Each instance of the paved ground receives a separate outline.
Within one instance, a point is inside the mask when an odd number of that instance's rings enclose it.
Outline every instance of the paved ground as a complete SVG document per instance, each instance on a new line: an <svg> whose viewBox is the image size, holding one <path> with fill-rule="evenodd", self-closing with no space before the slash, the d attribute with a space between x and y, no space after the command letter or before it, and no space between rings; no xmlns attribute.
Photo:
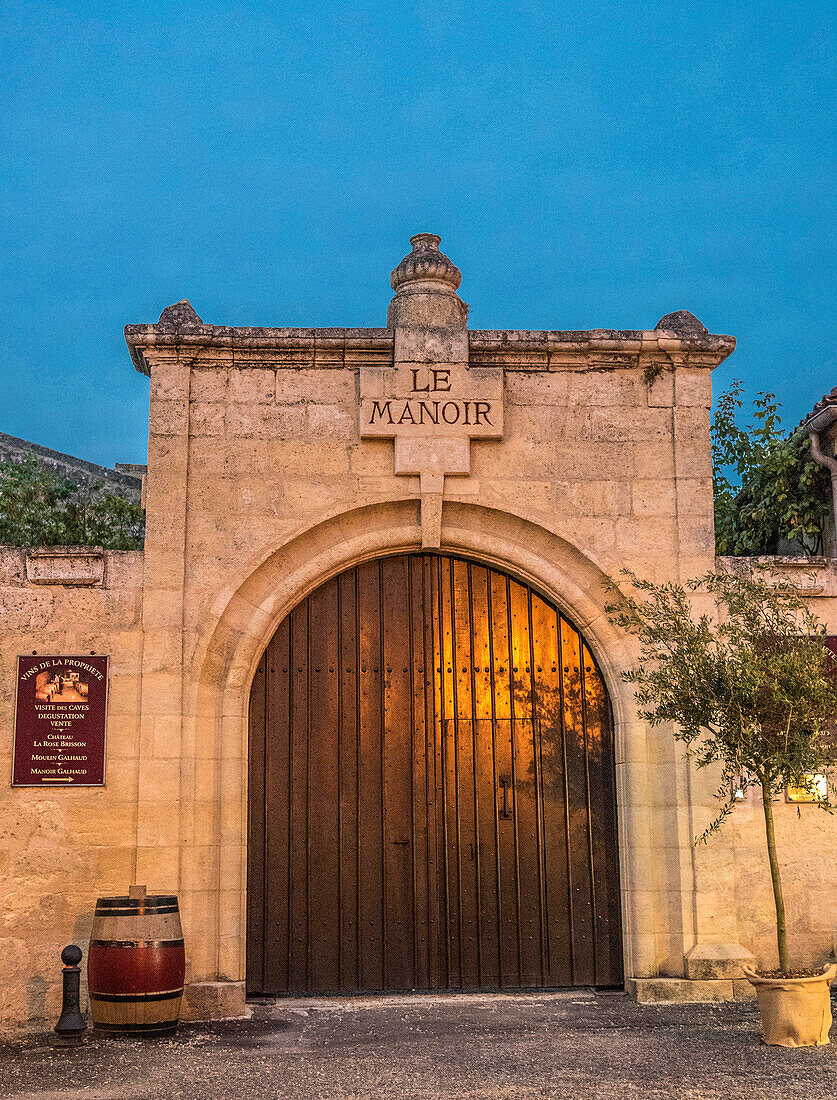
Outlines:
<svg viewBox="0 0 837 1100"><path fill-rule="evenodd" d="M233 1100L297 1098L301 1100L475 1098L584 1098L726 1100L773 1098L815 1100L837 1095L837 1047L791 1050L767 1047L760 1042L756 1009L750 1004L683 1006L638 1006L624 996L576 993L545 996L467 996L280 1003L277 1007L256 1009L253 1019L183 1027L173 1039L136 1041L88 1037L79 1049L59 1050L47 1035L0 1048L0 1095L8 1100Z"/></svg>

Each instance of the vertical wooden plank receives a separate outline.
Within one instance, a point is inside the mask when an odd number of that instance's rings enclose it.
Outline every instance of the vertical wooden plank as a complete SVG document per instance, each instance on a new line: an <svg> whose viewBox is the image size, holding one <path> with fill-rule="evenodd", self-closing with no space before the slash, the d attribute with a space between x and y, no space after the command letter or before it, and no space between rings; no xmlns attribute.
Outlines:
<svg viewBox="0 0 837 1100"><path fill-rule="evenodd" d="M427 661L432 661L432 646L428 654L426 643L425 556L409 555L409 657L411 688L411 782L412 890L414 910L413 977L415 989L427 989L431 987L430 939L432 922L430 877L432 869L429 847L430 839L429 819L433 797L428 781L428 694L432 702L432 674ZM432 741L432 709L430 727Z"/></svg>
<svg viewBox="0 0 837 1100"><path fill-rule="evenodd" d="M358 566L358 604L360 676L359 695L359 775L358 782L359 858L358 897L360 957L360 988L367 990L384 989L383 852L382 709L380 567L377 561Z"/></svg>
<svg viewBox="0 0 837 1100"><path fill-rule="evenodd" d="M452 954L452 937L455 932L451 927L451 869L449 835L449 804L447 774L447 744L450 704L447 700L449 636L446 643L446 628L443 599L446 577L444 573L444 558L433 556L431 574L432 579L431 596L434 648L436 728L435 770L436 776L436 816L438 912L439 974L439 988L447 988L453 980L458 961Z"/></svg>
<svg viewBox="0 0 837 1100"><path fill-rule="evenodd" d="M513 736L513 807L517 846L519 893L519 926L521 967L520 982L524 987L543 985L541 907L541 874L538 840L540 821L536 810L539 778L534 749L532 694L531 650L529 634L529 594L526 588L515 582L509 584L509 608L511 629Z"/></svg>
<svg viewBox="0 0 837 1100"><path fill-rule="evenodd" d="M536 853L538 877L538 886L540 977L541 985L546 985L550 968L548 946L548 921L547 904L543 799L543 765L540 724L537 720L537 698L536 685L538 672L535 663L535 648L533 614L533 593L529 589L527 593L528 615L528 629L531 705L532 744L535 780L533 795L537 830L536 841Z"/></svg>
<svg viewBox="0 0 837 1100"><path fill-rule="evenodd" d="M267 729L266 712L266 655L263 655L251 686L249 705L248 814L248 849L247 854L248 874L246 962L246 987L248 995L260 995L265 992L264 977L265 917L264 908L266 896L265 880L265 741Z"/></svg>
<svg viewBox="0 0 837 1100"><path fill-rule="evenodd" d="M621 960L621 924L613 742L609 703L604 682L587 646L582 644L586 738L589 784L589 813L593 882L595 965L595 980L597 985L610 986L621 985L623 980Z"/></svg>
<svg viewBox="0 0 837 1100"><path fill-rule="evenodd" d="M359 987L358 916L357 906L358 890L358 697L359 683L357 653L358 639L356 593L357 570L352 570L339 577L339 610L338 617L339 639L340 711L339 776L339 839L340 918L339 922L340 990L353 990Z"/></svg>
<svg viewBox="0 0 837 1100"><path fill-rule="evenodd" d="M428 858L427 869L429 924L429 972L431 988L445 988L447 981L447 946L445 876L446 866L445 843L445 811L441 761L442 757L441 652L438 591L439 583L439 562L436 556L426 554L423 558L426 668L431 674L424 679L426 687L427 781Z"/></svg>
<svg viewBox="0 0 837 1100"><path fill-rule="evenodd" d="M583 690L579 633L563 618L561 624L562 684L564 720L564 743L567 795L568 840L571 889L570 908L572 927L573 985L594 985L595 973L589 852L589 844L583 711Z"/></svg>
<svg viewBox="0 0 837 1100"><path fill-rule="evenodd" d="M385 827L384 842L386 935L385 950L385 987L394 990L414 989L414 948L415 932L413 882L413 849L412 790L414 725L410 644L409 561L405 555L383 559L381 566L383 633L384 696L383 739Z"/></svg>
<svg viewBox="0 0 837 1100"><path fill-rule="evenodd" d="M307 599L290 613L290 713L289 717L290 749L289 793L287 801L289 822L288 837L289 889L288 930L288 989L295 991L305 991L308 987L308 873L308 700L309 634L308 621L309 605Z"/></svg>
<svg viewBox="0 0 837 1100"><path fill-rule="evenodd" d="M497 787L492 716L491 645L489 617L489 571L477 564L469 564L471 619L472 702L472 724L474 739L474 785L477 876L481 983L486 988L500 987L500 957L497 852L497 820L495 814L495 791Z"/></svg>
<svg viewBox="0 0 837 1100"><path fill-rule="evenodd" d="M442 648L441 672L442 694L441 702L442 724L442 771L445 817L445 878L448 974L447 983L448 988L462 988L462 907L459 796L458 779L458 745L456 731L455 614L453 599L453 564L450 558L439 558L440 637Z"/></svg>
<svg viewBox="0 0 837 1100"><path fill-rule="evenodd" d="M479 887L477 873L477 858L475 762L475 732L473 718L473 689L471 596L467 562L455 559L451 563L452 652L455 713L454 732L456 748L457 807L458 811L460 916L461 988L480 988Z"/></svg>
<svg viewBox="0 0 837 1100"><path fill-rule="evenodd" d="M332 579L309 596L309 760L308 783L308 989L313 992L335 991L340 985L339 947L340 905L338 836L339 832L338 808L339 804L338 741L340 727L340 713L338 705L338 582Z"/></svg>
<svg viewBox="0 0 837 1100"><path fill-rule="evenodd" d="M558 612L536 595L532 596L532 634L535 675L535 714L541 777L540 786L543 826L543 845L542 862L544 866L547 970L546 984L553 986L570 986L572 982L571 934L569 920L569 902L568 854L565 809L565 782L562 731L563 719Z"/></svg>
<svg viewBox="0 0 837 1100"><path fill-rule="evenodd" d="M265 654L266 668L265 718L266 728L265 753L265 771L266 831L264 852L266 892L264 903L265 937L265 992L284 992L288 984L289 916L289 676L290 623L286 618L268 646Z"/></svg>
<svg viewBox="0 0 837 1100"><path fill-rule="evenodd" d="M507 578L493 569L490 573L490 599L491 659L494 715L493 719L496 784L494 792L497 837L500 926L500 987L517 988L521 983L520 939L518 929L519 906L517 869L518 863L513 808L514 790L510 789L505 800L512 815L506 818L500 816L504 801L500 785L503 775L513 780L512 720L513 713L512 698L513 663L512 659Z"/></svg>

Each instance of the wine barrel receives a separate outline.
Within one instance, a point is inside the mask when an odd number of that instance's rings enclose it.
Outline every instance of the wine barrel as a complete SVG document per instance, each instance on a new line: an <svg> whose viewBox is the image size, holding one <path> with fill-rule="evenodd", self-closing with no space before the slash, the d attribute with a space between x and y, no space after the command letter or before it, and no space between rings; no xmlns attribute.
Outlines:
<svg viewBox="0 0 837 1100"><path fill-rule="evenodd" d="M145 895L143 890L132 890L130 896L97 898L88 956L88 991L94 1027L101 1031L122 1034L159 1034L174 1031L178 1023L185 977L185 952L177 895Z"/></svg>

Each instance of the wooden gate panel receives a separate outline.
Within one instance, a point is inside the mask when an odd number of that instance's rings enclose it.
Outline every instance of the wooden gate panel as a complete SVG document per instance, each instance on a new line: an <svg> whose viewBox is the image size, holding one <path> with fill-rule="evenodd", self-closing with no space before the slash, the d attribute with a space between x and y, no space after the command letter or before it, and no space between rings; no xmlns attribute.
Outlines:
<svg viewBox="0 0 837 1100"><path fill-rule="evenodd" d="M256 670L250 694L249 719L247 869L247 889L246 990L248 994L260 993L266 988L265 973L265 883L266 861L265 796L265 741L267 729L266 702L267 652Z"/></svg>
<svg viewBox="0 0 837 1100"><path fill-rule="evenodd" d="M615 778L613 764L614 750L610 709L604 682L586 645L582 644L583 669L585 689L585 725L590 794L590 830L592 842L592 857L594 921L595 979L597 984L616 984L622 982L622 965L621 922L617 848L612 808L616 803Z"/></svg>
<svg viewBox="0 0 837 1100"><path fill-rule="evenodd" d="M612 725L604 682L577 630L531 590L491 568L439 555L411 554L366 563L322 586L287 617L268 646L252 685L250 719L247 989L251 993L428 988L508 988L621 983L621 956Z"/></svg>
<svg viewBox="0 0 837 1100"><path fill-rule="evenodd" d="M559 617L555 610L534 594L532 600L532 658L537 747L540 764L540 796L543 840L542 863L544 869L545 967L545 984L552 986L567 986L573 984L572 955L566 948L572 943L570 922L569 857L567 825L568 795L564 760L559 625Z"/></svg>
<svg viewBox="0 0 837 1100"><path fill-rule="evenodd" d="M579 634L569 623L563 620L561 626L562 685L564 722L564 758L566 779L570 882L571 951L574 984L595 985L595 974L593 938L593 920L590 859L591 855L588 813L588 778L586 768L583 692Z"/></svg>
<svg viewBox="0 0 837 1100"><path fill-rule="evenodd" d="M358 567L358 602L360 683L359 692L359 741L358 764L359 773L358 828L357 842L359 866L358 896L359 902L359 959L360 989L384 989L384 970L383 911L384 901L383 826L382 651L380 569L377 561Z"/></svg>
<svg viewBox="0 0 837 1100"><path fill-rule="evenodd" d="M413 772L415 737L412 709L413 689L413 669L410 663L411 635L409 558L396 557L381 562L383 661L384 668L382 713L383 721L382 758L384 789L383 843L384 847L384 978L382 988L407 989L414 987L414 945L416 933L413 869L415 854L413 827Z"/></svg>
<svg viewBox="0 0 837 1100"><path fill-rule="evenodd" d="M339 953L340 908L341 904L339 842L340 835L338 762L340 757L338 615L338 581L332 579L309 598L308 658L307 803L307 838L300 837L300 855L303 843L307 848L307 987L313 991L329 991L339 987L340 962Z"/></svg>
<svg viewBox="0 0 837 1100"><path fill-rule="evenodd" d="M359 848L358 841L359 819L359 699L360 695L359 650L359 611L357 599L357 571L352 571L339 577L339 610L338 614L339 648L339 699L338 770L340 781L338 796L340 901L338 917L340 944L340 969L338 990L360 989L359 960Z"/></svg>

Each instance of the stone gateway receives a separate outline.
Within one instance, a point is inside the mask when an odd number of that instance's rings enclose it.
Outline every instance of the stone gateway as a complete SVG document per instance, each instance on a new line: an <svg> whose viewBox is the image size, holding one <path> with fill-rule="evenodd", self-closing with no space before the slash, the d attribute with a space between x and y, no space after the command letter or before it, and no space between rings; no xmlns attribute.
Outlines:
<svg viewBox="0 0 837 1100"><path fill-rule="evenodd" d="M655 580L684 581L714 566L709 414L712 371L735 347L682 310L641 331L469 331L458 271L433 234L419 234L396 270L385 329L234 328L205 324L185 300L165 309L156 324L129 325L124 332L134 365L151 383L144 552L0 549L3 726L11 778L17 656L108 655L107 762L103 787L11 787L0 808L4 960L2 1026L40 1025L58 1016L61 946L89 940L96 897L125 894L132 883L179 897L187 956L185 1007L193 1018L242 1014L247 994L624 986L641 998L720 999L738 995L741 960L772 962L775 949L759 807L745 799L728 830L697 850L691 842L715 813L713 778L685 763L668 729L646 726L622 677L635 651L604 614L608 582L624 567ZM824 962L833 950L836 824L811 806L776 804L796 956ZM832 562L814 561L804 575L812 607L837 634L837 579ZM794 563L776 559L776 571L800 579Z"/></svg>

